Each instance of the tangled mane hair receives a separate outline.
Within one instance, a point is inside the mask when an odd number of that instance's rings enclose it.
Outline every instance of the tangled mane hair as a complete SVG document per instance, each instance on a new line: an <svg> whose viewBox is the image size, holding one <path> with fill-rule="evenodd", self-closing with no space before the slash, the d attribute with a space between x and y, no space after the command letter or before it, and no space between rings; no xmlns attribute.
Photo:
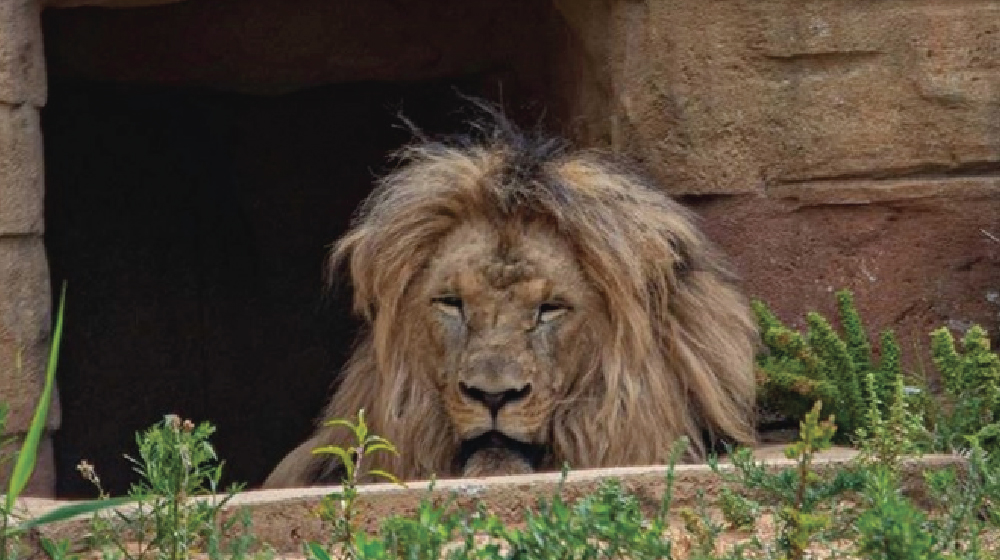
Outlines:
<svg viewBox="0 0 1000 560"><path fill-rule="evenodd" d="M589 285L600 295L606 317L593 323L603 330L594 336L595 367L579 372L554 407L549 420L546 467L555 469L566 460L573 469L665 463L675 438L688 436L687 460L704 458L707 440L722 438L742 443L755 442L753 358L757 342L756 324L725 258L697 227L694 215L619 160L597 151L570 151L564 141L518 130L494 110L488 118L475 125L475 134L433 140L421 137L395 154L401 165L382 178L358 212L350 229L336 244L330 255L330 272L345 266L354 288L354 309L367 323L322 418L354 419L363 408L370 430L394 442L399 454L373 453L367 465L410 479L452 475L460 442L427 371L437 367L406 313L414 288L445 236L470 219L499 224L528 219L544 221L570 248ZM264 486L299 486L333 481L337 465L333 456L310 453L318 445L351 445L353 436L342 427L321 426L276 468Z"/></svg>

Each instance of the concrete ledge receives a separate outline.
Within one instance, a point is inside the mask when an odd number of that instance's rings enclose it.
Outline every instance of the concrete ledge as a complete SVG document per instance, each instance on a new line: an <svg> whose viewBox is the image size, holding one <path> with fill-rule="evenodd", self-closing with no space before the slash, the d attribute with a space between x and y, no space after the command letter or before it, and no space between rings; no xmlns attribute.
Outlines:
<svg viewBox="0 0 1000 560"><path fill-rule="evenodd" d="M406 515L415 512L421 500L428 496L437 504L454 495L454 507L470 510L480 502L509 525L523 522L525 510L534 507L539 496L548 497L556 493L561 476L559 472L518 476L438 480L431 492L428 481L409 482L406 489L393 484L372 484L359 487L356 519L359 527L375 532L383 520L392 515ZM311 540L323 541L329 537L329 530L314 513L323 497L339 486L267 491L247 491L235 497L226 508L230 515L241 507L250 508L253 520L253 534L279 552L299 553L303 543ZM667 466L648 466L571 471L562 489L562 496L570 501L590 494L607 478L619 478L626 489L636 495L649 514L657 510L666 485ZM673 507L693 506L700 489L711 504L725 485L705 463L676 466ZM949 455L929 455L904 461L904 488L919 500L922 494L922 471L963 464L960 457ZM43 528L43 532L52 537L78 539L87 532L87 517ZM833 467L849 462L856 454L854 450L835 449L818 456L815 463L818 470ZM21 501L23 509L31 515L39 515L70 502L28 498ZM793 461L776 457L777 447L755 455L775 469L794 465Z"/></svg>

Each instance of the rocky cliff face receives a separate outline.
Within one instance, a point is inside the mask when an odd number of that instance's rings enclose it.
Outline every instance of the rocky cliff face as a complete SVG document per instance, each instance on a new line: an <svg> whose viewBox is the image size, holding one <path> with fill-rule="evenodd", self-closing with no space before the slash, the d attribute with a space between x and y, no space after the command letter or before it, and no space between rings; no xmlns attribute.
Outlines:
<svg viewBox="0 0 1000 560"><path fill-rule="evenodd" d="M591 114L581 132L591 140L604 141L641 160L673 194L690 196L716 238L734 255L753 295L769 300L786 320L800 319L808 309L833 310L832 291L846 286L856 291L861 312L878 328L899 328L905 345L926 344L928 329L945 323L960 327L976 321L996 333L1000 280L1000 4L991 1L913 0L880 2L852 1L735 0L712 2L681 0L636 1L556 0L558 6L596 69L578 94L578 109Z"/></svg>

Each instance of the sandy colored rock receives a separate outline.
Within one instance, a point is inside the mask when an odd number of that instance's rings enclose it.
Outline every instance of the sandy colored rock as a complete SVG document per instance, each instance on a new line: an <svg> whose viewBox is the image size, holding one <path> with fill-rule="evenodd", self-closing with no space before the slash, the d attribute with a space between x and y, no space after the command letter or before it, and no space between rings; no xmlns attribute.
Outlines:
<svg viewBox="0 0 1000 560"><path fill-rule="evenodd" d="M44 51L41 27L40 4L38 0L5 0L0 3L0 102L17 104L28 103L38 106L44 105L46 98L46 81Z"/></svg>
<svg viewBox="0 0 1000 560"><path fill-rule="evenodd" d="M11 105L0 103L0 235L19 234L41 234L44 230L44 174L43 149L38 110L30 104Z"/></svg>
<svg viewBox="0 0 1000 560"><path fill-rule="evenodd" d="M955 5L952 1L866 3L761 1L698 2L686 0L636 2L556 2L596 65L606 65L611 107L601 107L589 120L608 128L624 149L646 163L673 193L756 193L773 184L844 178L890 178L914 175L995 175L1000 164L1000 122L996 119L999 84L995 70L1000 58L1000 4L986 2ZM596 21L610 22L595 29Z"/></svg>
<svg viewBox="0 0 1000 560"><path fill-rule="evenodd" d="M6 433L21 433L27 431L43 386L48 354L50 331L50 298L48 269L41 237L28 237L0 238L0 401L10 406ZM48 427L55 430L60 424L60 409L56 393L48 419Z"/></svg>

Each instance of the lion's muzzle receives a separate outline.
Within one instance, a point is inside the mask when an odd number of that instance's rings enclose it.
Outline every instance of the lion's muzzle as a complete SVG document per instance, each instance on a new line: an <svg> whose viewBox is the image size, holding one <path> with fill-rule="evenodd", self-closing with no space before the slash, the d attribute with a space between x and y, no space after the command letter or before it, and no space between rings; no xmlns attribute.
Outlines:
<svg viewBox="0 0 1000 560"><path fill-rule="evenodd" d="M531 388L531 384L526 384L519 388L512 388L499 391L487 391L460 381L459 387L462 394L471 399L482 403L490 412L491 416L495 419L501 409L508 404L522 400L526 398L530 392Z"/></svg>

